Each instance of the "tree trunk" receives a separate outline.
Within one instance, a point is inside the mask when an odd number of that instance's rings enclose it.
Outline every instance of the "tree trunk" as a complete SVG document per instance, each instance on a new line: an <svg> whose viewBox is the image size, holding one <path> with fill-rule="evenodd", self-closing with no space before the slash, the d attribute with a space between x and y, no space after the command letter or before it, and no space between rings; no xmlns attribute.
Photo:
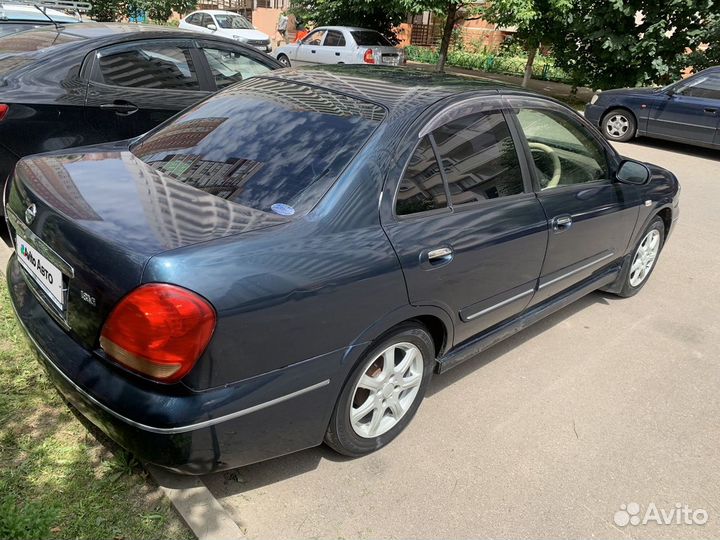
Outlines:
<svg viewBox="0 0 720 540"><path fill-rule="evenodd" d="M538 45L533 44L528 51L528 57L527 62L525 68L523 80L522 87L526 88L529 82L532 77L532 70L536 55L538 51Z"/></svg>
<svg viewBox="0 0 720 540"><path fill-rule="evenodd" d="M451 0L449 0L447 7L447 17L444 26L439 54L439 58L437 68L437 72L444 73L445 66L453 31L457 16L458 4Z"/></svg>

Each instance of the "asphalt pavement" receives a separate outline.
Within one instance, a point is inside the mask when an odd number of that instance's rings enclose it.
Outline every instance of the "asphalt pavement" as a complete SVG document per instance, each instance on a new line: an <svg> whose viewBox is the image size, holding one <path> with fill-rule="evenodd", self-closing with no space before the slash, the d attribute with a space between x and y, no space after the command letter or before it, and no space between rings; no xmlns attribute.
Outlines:
<svg viewBox="0 0 720 540"><path fill-rule="evenodd" d="M452 371L434 378L428 395L408 429L389 446L370 456L349 461L322 447L225 473L207 476L203 480L249 538L361 538L512 537L695 538L720 536L720 392L720 366L717 352L720 341L720 287L717 233L720 229L720 153L644 140L617 146L623 154L671 168L682 181L681 218L648 285L630 300L594 293Z"/></svg>

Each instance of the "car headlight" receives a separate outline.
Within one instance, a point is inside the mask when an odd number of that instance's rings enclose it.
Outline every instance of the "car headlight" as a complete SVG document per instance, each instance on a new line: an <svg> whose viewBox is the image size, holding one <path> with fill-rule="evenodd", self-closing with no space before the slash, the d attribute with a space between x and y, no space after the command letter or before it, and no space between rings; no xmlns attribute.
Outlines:
<svg viewBox="0 0 720 540"><path fill-rule="evenodd" d="M597 101L599 97L598 94L594 94L591 99L590 102L591 104L595 104Z"/></svg>

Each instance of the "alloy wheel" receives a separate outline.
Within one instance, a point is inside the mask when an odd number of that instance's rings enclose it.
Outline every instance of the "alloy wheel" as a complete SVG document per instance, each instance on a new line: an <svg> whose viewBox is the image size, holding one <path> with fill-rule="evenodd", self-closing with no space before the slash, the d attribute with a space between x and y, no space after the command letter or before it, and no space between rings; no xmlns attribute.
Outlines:
<svg viewBox="0 0 720 540"><path fill-rule="evenodd" d="M350 412L350 423L355 433L364 438L372 438L382 435L394 427L411 407L416 399L423 378L424 362L422 354L418 347L411 343L403 342L392 345L369 360L353 391Z"/></svg>
<svg viewBox="0 0 720 540"><path fill-rule="evenodd" d="M660 246L660 232L656 229L651 229L643 239L636 252L630 269L629 282L632 287L638 287L646 278L649 274L657 258Z"/></svg>
<svg viewBox="0 0 720 540"><path fill-rule="evenodd" d="M608 135L613 138L620 138L626 134L630 126L630 122L626 116L618 113L610 116L606 121L605 128Z"/></svg>

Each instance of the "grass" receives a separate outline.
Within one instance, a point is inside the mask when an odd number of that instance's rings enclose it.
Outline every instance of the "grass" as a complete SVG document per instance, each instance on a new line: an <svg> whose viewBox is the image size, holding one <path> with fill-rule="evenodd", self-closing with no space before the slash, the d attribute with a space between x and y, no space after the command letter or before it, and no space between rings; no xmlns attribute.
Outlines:
<svg viewBox="0 0 720 540"><path fill-rule="evenodd" d="M56 392L29 348L14 317L3 279L0 288L0 538L22 539L27 538L129 539L190 538L194 537L136 460L122 450L106 448L96 440L74 416Z"/></svg>

